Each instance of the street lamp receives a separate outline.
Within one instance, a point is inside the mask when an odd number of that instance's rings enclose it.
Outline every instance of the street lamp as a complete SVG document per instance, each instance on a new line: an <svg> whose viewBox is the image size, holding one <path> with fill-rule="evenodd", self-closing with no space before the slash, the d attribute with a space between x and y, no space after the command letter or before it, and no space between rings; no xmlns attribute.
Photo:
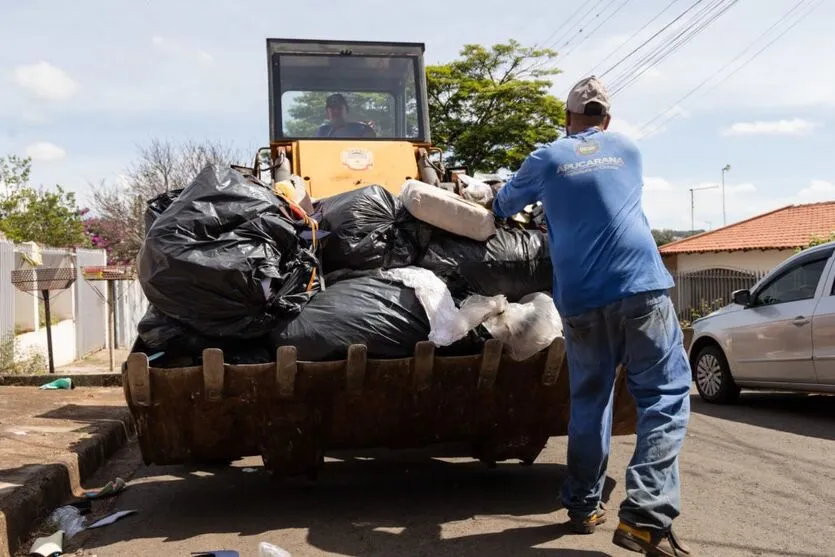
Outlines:
<svg viewBox="0 0 835 557"><path fill-rule="evenodd" d="M694 210L695 206L694 201L694 192L703 190L714 189L718 188L720 186L713 184L715 185L707 185L699 187L693 187L689 188L690 192L691 200L691 232L695 232L694 217Z"/></svg>
<svg viewBox="0 0 835 557"><path fill-rule="evenodd" d="M727 225L726 215L725 196L725 173L731 170L730 164L726 164L722 169L721 177L722 177L721 181L722 185L722 196L723 218L723 226Z"/></svg>

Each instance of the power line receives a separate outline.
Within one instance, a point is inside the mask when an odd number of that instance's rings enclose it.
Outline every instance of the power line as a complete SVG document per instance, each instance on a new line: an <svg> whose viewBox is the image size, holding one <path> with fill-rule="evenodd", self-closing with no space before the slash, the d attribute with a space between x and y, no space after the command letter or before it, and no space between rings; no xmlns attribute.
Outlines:
<svg viewBox="0 0 835 557"><path fill-rule="evenodd" d="M649 59L645 65L638 69L631 75L626 77L618 84L613 89L613 95L623 90L636 81L651 68L656 66L686 45L737 4L739 0L731 0L723 5L717 4L715 13L710 14L706 14L706 19L700 23L694 21L693 25L687 28L671 39Z"/></svg>
<svg viewBox="0 0 835 557"><path fill-rule="evenodd" d="M688 32L711 10L716 8L723 0L710 0L712 2L690 17L668 37L661 36L661 41L659 45L651 47L647 52L630 61L627 67L621 70L617 76L609 79L609 87L612 89L625 82L632 76L663 53L671 45L684 34Z"/></svg>
<svg viewBox="0 0 835 557"><path fill-rule="evenodd" d="M594 28L586 34L580 42L566 52L563 57L563 61L581 46L603 26L622 10L622 9L633 0L624 0L620 5L616 7L614 11Z"/></svg>
<svg viewBox="0 0 835 557"><path fill-rule="evenodd" d="M549 36L549 37L535 45L534 48L538 48L540 45L544 45L548 43L569 24L580 11L582 11L585 6L585 4L581 2L577 10L575 10L569 18L563 21L563 24Z"/></svg>
<svg viewBox="0 0 835 557"><path fill-rule="evenodd" d="M558 48L563 49L572 43L576 39L581 36L582 36L587 27L590 25L604 13L614 4L616 0L609 0L598 12L588 19L584 19L579 22L578 30L573 35L569 35L564 43ZM600 4L604 0L600 0L595 6L593 6L591 11L586 14L589 15L594 11L594 7Z"/></svg>
<svg viewBox="0 0 835 557"><path fill-rule="evenodd" d="M800 23L820 6L823 0L819 0L815 3L807 4L807 0L800 0L759 36L750 43L735 57L688 92L674 103L647 122L639 127L639 135L636 139L643 139L658 130L665 124L682 115L680 113L672 113L673 108L692 96L713 79L741 58L758 42L769 34L800 8L805 5L810 8L804 12L774 38L759 49L750 57L720 80L707 89L703 94L713 90L757 58L766 50ZM657 126L651 127L658 119L663 119Z"/></svg>
<svg viewBox="0 0 835 557"><path fill-rule="evenodd" d="M692 5L657 32L629 53L623 57L617 62L601 74L600 77L604 77L622 64L650 42L660 35L670 27L684 17L688 13L705 0L696 0Z"/></svg>
<svg viewBox="0 0 835 557"><path fill-rule="evenodd" d="M593 75L595 71L615 54L621 50L624 46L630 42L639 34L646 29L667 11L671 8L678 2L682 0L674 0L648 21L640 28L608 54L608 55L601 60L589 71L584 75Z"/></svg>
<svg viewBox="0 0 835 557"><path fill-rule="evenodd" d="M581 33L583 28L586 24L586 18L596 10L605 0L599 0L593 4L583 13L574 26L570 26L564 33L550 43L550 47L556 47L566 39L566 43L561 46L565 46L571 39L573 37L572 32L575 26L580 31L574 31L575 34L579 32ZM615 0L610 0L611 2Z"/></svg>

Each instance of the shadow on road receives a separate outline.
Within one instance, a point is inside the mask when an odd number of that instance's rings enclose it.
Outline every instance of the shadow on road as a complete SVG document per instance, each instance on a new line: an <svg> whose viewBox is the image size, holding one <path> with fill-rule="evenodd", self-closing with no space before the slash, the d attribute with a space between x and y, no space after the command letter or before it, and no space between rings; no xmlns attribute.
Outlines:
<svg viewBox="0 0 835 557"><path fill-rule="evenodd" d="M729 405L721 405L706 403L697 395L691 395L691 412L713 417L796 434L830 440L835 440L835 396L827 395L811 395L788 393L743 392L738 403Z"/></svg>
<svg viewBox="0 0 835 557"><path fill-rule="evenodd" d="M566 471L564 465L542 464L527 467L506 463L491 471L479 463L445 461L407 453L380 453L369 459L346 455L342 460L327 463L320 479L315 484L299 481L270 481L266 473L246 473L235 467L194 474L181 467L142 467L129 488L119 499L119 508L140 508L137 518L100 531L87 549L99 548L125 540L154 539L172 542L209 534L253 536L282 545L283 540L266 533L277 530L302 529L307 531L306 543L321 550L342 555L409 555L490 556L495 555L604 557L608 554L599 551L535 548L567 534L566 525L553 522L566 517L552 514L560 508L558 492ZM607 477L603 498L607 501L616 483ZM490 519L490 534L478 522Z"/></svg>

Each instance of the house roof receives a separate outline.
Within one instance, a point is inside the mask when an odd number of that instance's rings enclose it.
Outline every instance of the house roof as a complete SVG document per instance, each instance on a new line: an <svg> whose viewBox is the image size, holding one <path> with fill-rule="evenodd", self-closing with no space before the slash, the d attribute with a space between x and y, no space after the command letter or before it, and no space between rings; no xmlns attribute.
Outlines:
<svg viewBox="0 0 835 557"><path fill-rule="evenodd" d="M815 237L828 238L835 229L835 201L819 203L787 206L725 227L666 244L659 249L662 255L709 252L780 249L792 249L805 246Z"/></svg>

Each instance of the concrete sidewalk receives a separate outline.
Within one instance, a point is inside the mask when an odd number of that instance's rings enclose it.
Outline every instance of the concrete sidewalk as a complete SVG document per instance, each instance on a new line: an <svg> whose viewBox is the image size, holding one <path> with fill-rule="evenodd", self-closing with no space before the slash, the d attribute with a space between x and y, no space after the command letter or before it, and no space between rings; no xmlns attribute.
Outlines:
<svg viewBox="0 0 835 557"><path fill-rule="evenodd" d="M81 483L88 478L114 453L124 445L134 430L121 388L82 388L69 391L45 391L28 387L0 387L0 557L12 556L38 521L81 489Z"/></svg>

